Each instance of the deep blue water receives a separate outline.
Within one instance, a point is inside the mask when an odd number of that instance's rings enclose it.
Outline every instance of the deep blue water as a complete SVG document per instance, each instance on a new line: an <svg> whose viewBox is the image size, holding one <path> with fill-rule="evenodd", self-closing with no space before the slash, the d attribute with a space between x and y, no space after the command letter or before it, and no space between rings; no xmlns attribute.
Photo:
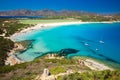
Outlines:
<svg viewBox="0 0 120 80"><path fill-rule="evenodd" d="M34 40L32 44L32 47L25 51L25 52L18 55L19 58L25 61L30 61L34 59L39 56L43 56L41 55L47 52L50 52L59 51L62 49L71 49L80 50L76 53L75 53L67 55L67 57L78 56L84 56L93 57L98 59L111 61L116 63L120 64L120 23L114 23L110 24L106 23L92 23L90 24L80 24L74 25L60 26L58 27L45 29L33 31L32 33L27 33L23 35L18 35L15 39L17 40L15 41L30 40ZM105 43L103 43L99 41L103 41Z"/></svg>

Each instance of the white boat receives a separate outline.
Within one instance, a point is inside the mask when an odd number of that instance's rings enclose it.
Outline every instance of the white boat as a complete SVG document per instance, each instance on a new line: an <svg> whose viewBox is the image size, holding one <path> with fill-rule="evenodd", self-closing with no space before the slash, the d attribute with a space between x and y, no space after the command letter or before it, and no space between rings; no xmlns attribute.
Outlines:
<svg viewBox="0 0 120 80"><path fill-rule="evenodd" d="M96 48L96 52L97 51L100 49Z"/></svg>
<svg viewBox="0 0 120 80"><path fill-rule="evenodd" d="M104 44L104 41L100 40L99 43Z"/></svg>
<svg viewBox="0 0 120 80"><path fill-rule="evenodd" d="M84 45L88 46L90 44L86 43Z"/></svg>

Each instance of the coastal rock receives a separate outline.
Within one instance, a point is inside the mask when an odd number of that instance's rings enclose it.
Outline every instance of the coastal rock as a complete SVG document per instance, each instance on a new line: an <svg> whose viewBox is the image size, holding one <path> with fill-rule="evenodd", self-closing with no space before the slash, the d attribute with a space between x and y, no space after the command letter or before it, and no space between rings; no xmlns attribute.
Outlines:
<svg viewBox="0 0 120 80"><path fill-rule="evenodd" d="M48 69L44 69L43 74L41 76L37 76L35 80L55 80L55 76L54 75L50 75L50 73Z"/></svg>

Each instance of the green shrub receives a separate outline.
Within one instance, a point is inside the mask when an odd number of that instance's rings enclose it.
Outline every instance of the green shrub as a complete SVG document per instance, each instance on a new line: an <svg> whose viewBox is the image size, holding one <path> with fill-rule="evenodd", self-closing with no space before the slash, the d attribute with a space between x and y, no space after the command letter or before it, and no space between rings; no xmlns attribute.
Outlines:
<svg viewBox="0 0 120 80"><path fill-rule="evenodd" d="M76 61L73 59L45 59L45 63L46 62L59 63L61 65L70 65L68 64L72 65L70 64L75 64Z"/></svg>
<svg viewBox="0 0 120 80"><path fill-rule="evenodd" d="M45 62L50 62L55 63L59 62L59 59L45 59Z"/></svg>
<svg viewBox="0 0 120 80"><path fill-rule="evenodd" d="M58 79L56 80L120 80L120 71L113 71L105 70L103 71L94 71L82 73L75 73L65 76L58 77Z"/></svg>
<svg viewBox="0 0 120 80"><path fill-rule="evenodd" d="M58 67L54 67L50 69L50 73L53 74L57 74L66 72L66 69L63 67L62 67L56 66Z"/></svg>
<svg viewBox="0 0 120 80"><path fill-rule="evenodd" d="M4 66L0 67L0 73L7 73L14 70L18 69L22 69L20 68L25 69L27 67L27 63L23 63L21 64L17 64L14 66Z"/></svg>

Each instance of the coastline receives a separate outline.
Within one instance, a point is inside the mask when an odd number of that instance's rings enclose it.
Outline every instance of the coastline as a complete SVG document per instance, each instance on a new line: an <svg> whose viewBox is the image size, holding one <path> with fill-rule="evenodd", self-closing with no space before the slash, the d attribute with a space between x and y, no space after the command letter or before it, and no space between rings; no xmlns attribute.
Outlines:
<svg viewBox="0 0 120 80"><path fill-rule="evenodd" d="M83 62L85 66L89 67L91 70L100 71L105 70L109 70L114 71L112 70L118 69L113 67L112 67L106 64L101 61L97 61L99 60L91 57L81 56L77 56L73 58L74 60L74 58L79 60L77 61Z"/></svg>
<svg viewBox="0 0 120 80"><path fill-rule="evenodd" d="M71 25L84 24L98 23L117 23L113 21L114 22L83 22L79 21L77 22L65 22L51 23L42 23L35 25L35 26L24 29L23 30L19 32L14 34L11 36L10 37L11 40L14 41L14 37L18 36L16 35L26 34L28 31L28 33L34 30L40 30L38 29L42 30L40 29L51 28L56 27L64 25ZM108 66L104 65L104 62L103 64L98 62L94 60L88 59L86 59L85 64L93 70L98 70L96 69L103 70L107 70L105 69L114 70ZM97 68L93 67L95 65L97 65ZM91 66L91 62L93 65L93 66ZM118 22L120 22L119 20ZM103 69L100 69L101 68Z"/></svg>
<svg viewBox="0 0 120 80"><path fill-rule="evenodd" d="M97 71L104 70L113 70L115 69L111 68L103 63L101 63L95 60L91 59L86 59L84 62L84 64L90 68L90 69L95 70L99 70Z"/></svg>
<svg viewBox="0 0 120 80"><path fill-rule="evenodd" d="M18 35L24 34L28 32L30 32L34 30L44 29L47 28L51 28L60 26L64 25L62 26L67 25L72 25L85 24L98 23L108 23L108 24L120 22L120 21L110 21L96 22L85 22L78 21L74 22L65 22L51 23L41 23L37 24L34 26L24 29L19 32L17 32L14 34L10 36L10 38L13 42L14 41L14 37L16 37Z"/></svg>

